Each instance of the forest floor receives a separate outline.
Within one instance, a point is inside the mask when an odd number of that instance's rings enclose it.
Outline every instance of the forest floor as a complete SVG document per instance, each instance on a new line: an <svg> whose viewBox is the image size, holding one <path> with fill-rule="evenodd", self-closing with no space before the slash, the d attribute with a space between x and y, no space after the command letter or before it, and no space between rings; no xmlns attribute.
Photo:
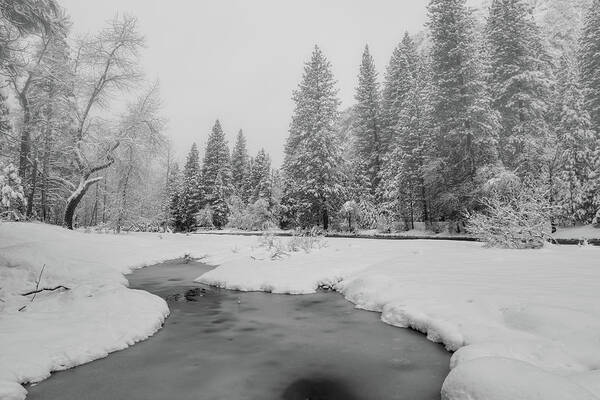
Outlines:
<svg viewBox="0 0 600 400"><path fill-rule="evenodd" d="M23 399L27 391L19 384L47 379L51 371L69 368L101 357L146 338L158 330L169 312L164 300L147 292L129 289L124 274L136 268L188 255L218 267L198 278L199 282L236 290L299 294L313 293L320 288L335 289L360 308L381 312L381 319L388 324L416 329L452 351L451 371L442 388L442 399L600 399L600 248L549 245L538 251L484 249L480 243L439 241L388 241L330 238L306 252L289 250L291 238L277 238L267 245L257 237L163 234L99 234L68 231L43 224L0 223L0 399ZM33 289L65 287L32 295L22 296Z"/></svg>

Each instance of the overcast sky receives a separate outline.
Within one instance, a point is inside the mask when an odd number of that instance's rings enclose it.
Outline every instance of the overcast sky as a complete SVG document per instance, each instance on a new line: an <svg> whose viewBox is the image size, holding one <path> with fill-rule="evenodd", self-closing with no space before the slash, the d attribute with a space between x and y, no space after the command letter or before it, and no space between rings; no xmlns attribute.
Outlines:
<svg viewBox="0 0 600 400"><path fill-rule="evenodd" d="M215 119L220 119L231 144L239 128L245 131L251 155L263 147L271 154L275 167L280 164L293 106L291 95L301 79L303 67L315 43L320 46L332 64L335 76L338 81L343 108L352 105L358 70L364 45L368 43L377 64L381 78L393 49L406 31L413 33L420 31L425 21L426 0L213 0L60 0L72 17L75 33L97 32L116 12L132 14L138 17L140 29L147 39L143 62L148 78L160 80L165 116L169 119L168 132L178 157L182 160L193 141L203 147Z"/></svg>

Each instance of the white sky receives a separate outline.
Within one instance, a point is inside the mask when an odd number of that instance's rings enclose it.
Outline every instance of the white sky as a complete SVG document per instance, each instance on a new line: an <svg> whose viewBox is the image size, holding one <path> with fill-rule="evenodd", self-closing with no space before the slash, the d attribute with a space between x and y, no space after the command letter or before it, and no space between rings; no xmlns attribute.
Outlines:
<svg viewBox="0 0 600 400"><path fill-rule="evenodd" d="M406 31L413 33L420 31L425 21L427 0L168 0L59 0L72 17L75 33L97 32L116 12L132 14L138 17L140 29L147 39L147 48L144 52L144 68L150 80L159 79L164 106L164 114L169 120L168 131L179 159L183 159L193 141L203 147L215 119L219 117L231 144L240 127L245 131L251 155L263 147L271 154L275 167L280 164L293 106L291 95L302 75L303 64L310 55L314 44L318 44L332 63L335 76L338 81L343 109L352 104L363 47L368 43L379 69L381 78L393 49Z"/></svg>

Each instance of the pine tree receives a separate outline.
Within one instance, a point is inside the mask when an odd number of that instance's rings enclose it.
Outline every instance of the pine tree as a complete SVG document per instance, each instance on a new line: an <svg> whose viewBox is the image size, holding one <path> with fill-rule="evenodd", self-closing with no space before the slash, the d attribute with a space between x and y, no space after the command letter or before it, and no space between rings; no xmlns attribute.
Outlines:
<svg viewBox="0 0 600 400"><path fill-rule="evenodd" d="M216 228L220 229L227 224L229 212L229 207L227 201L227 193L229 189L222 178L223 176L220 170L218 172L214 184L210 201L210 207L212 211L213 220L213 224Z"/></svg>
<svg viewBox="0 0 600 400"><path fill-rule="evenodd" d="M430 197L437 199L436 208L445 216L453 219L460 218L462 208L469 207L474 177L479 168L495 161L496 155L497 115L491 110L490 101L483 78L482 67L476 40L473 33L473 21L464 0L431 0L429 7L429 24L432 46L431 57L432 89L432 121L435 138L432 151L435 155L428 161L426 178L434 191Z"/></svg>
<svg viewBox="0 0 600 400"><path fill-rule="evenodd" d="M249 162L249 158L247 150L246 139L243 134L242 129L238 133L232 154L231 163L231 171L232 183L235 195L243 199L244 186L246 181L246 177L249 172L248 166Z"/></svg>
<svg viewBox="0 0 600 400"><path fill-rule="evenodd" d="M591 117L592 129L598 134L600 134L600 0L593 0L592 4L589 8L585 16L584 25L580 39L580 43L579 56L581 72L581 81L585 88L585 105Z"/></svg>
<svg viewBox="0 0 600 400"><path fill-rule="evenodd" d="M429 103L430 87L429 67L424 56L420 56L410 85L410 89L406 97L406 103L400 112L398 123L398 136L392 148L386 159L385 167L382 173L382 197L386 209L393 214L400 215L406 222L406 227L412 229L416 218L426 222L431 222L427 191L423 169L431 147L431 132Z"/></svg>
<svg viewBox="0 0 600 400"><path fill-rule="evenodd" d="M355 108L356 118L353 131L355 136L354 144L355 148L355 153L360 159L360 163L365 169L357 172L364 175L369 182L369 186L372 196L375 195L380 179L380 172L382 165L383 151L384 147L382 141L380 101L379 84L377 80L377 73L373 58L370 54L368 46L366 45L362 58L358 80L359 81L355 97L357 104Z"/></svg>
<svg viewBox="0 0 600 400"><path fill-rule="evenodd" d="M183 182L179 166L176 162L171 168L168 178L167 187L167 213L168 224L176 231L180 231L184 230L183 222L184 216L182 212L181 201L182 186Z"/></svg>
<svg viewBox="0 0 600 400"><path fill-rule="evenodd" d="M491 92L494 106L501 116L502 129L499 138L499 154L505 166L518 172L522 176L538 176L542 170L545 146L544 140L548 130L547 119L552 82L547 61L548 56L543 49L539 30L534 20L530 9L523 0L493 0L486 28L489 51Z"/></svg>
<svg viewBox="0 0 600 400"><path fill-rule="evenodd" d="M589 223L594 217L599 205L594 200L595 188L600 187L600 182L592 182L599 177L595 177L595 154L599 146L598 140L592 128L589 114L585 109L584 95L574 68L566 59L562 59L559 78L559 91L557 108L554 114L556 118L554 125L556 134L555 161L557 172L554 194L555 199L562 207L567 218L571 222L580 222Z"/></svg>
<svg viewBox="0 0 600 400"><path fill-rule="evenodd" d="M217 179L217 175L221 175L222 184L225 188L226 193L230 195L231 189L231 161L226 139L219 120L217 120L214 125L208 139L203 165L202 169L203 181L203 187L208 198L213 194L215 184Z"/></svg>
<svg viewBox="0 0 600 400"><path fill-rule="evenodd" d="M294 92L293 99L296 105L292 119L289 136L286 143L283 169L285 176L285 200L294 219L302 225L306 226L321 222L324 228L328 230L330 214L336 208L335 199L341 190L339 169L341 162L335 129L339 103L335 81L332 73L330 64L319 48L315 46L311 58L305 65L303 77L298 89Z"/></svg>
<svg viewBox="0 0 600 400"><path fill-rule="evenodd" d="M384 151L392 151L397 135L398 122L402 111L406 104L408 94L411 88L417 64L417 50L416 45L408 33L405 33L403 39L394 51L388 66L386 72L382 97L382 115L381 120L383 135Z"/></svg>
<svg viewBox="0 0 600 400"><path fill-rule="evenodd" d="M221 206L221 202L229 198L233 191L231 180L231 163L229 151L225 135L219 121L217 120L209 136L206 149L202 171L202 186L207 204L213 209L214 225L220 227L224 225L223 221L227 218L227 210ZM215 208L219 208L220 215Z"/></svg>
<svg viewBox="0 0 600 400"><path fill-rule="evenodd" d="M193 230L196 226L195 214L200 210L203 198L200 183L199 153L195 142L192 146L187 158L183 173L183 178L181 190L179 198L179 205L182 223L182 229L186 231Z"/></svg>
<svg viewBox="0 0 600 400"><path fill-rule="evenodd" d="M248 202L253 203L262 198L271 204L271 163L270 158L267 154L264 149L261 149L253 160L252 167L250 174L250 188L252 189L252 193Z"/></svg>

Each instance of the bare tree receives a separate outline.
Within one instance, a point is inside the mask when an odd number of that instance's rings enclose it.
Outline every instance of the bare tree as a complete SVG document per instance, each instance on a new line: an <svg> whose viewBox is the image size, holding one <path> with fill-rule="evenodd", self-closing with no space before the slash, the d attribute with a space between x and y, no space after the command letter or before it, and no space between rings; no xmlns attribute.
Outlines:
<svg viewBox="0 0 600 400"><path fill-rule="evenodd" d="M120 157L118 170L119 180L117 199L118 208L116 222L116 231L120 232L127 215L129 208L128 200L132 189L132 176L137 177L136 181L143 185L147 183L146 173L150 168L156 157L167 142L161 133L165 125L164 120L159 116L160 106L158 84L154 83L136 102L129 105L128 109L121 122L121 134L119 138L122 153Z"/></svg>
<svg viewBox="0 0 600 400"><path fill-rule="evenodd" d="M77 183L72 185L73 190L68 199L63 220L66 227L72 230L75 212L82 198L90 187L103 178L95 175L111 166L115 161L114 152L121 143L118 138L102 146L101 156L92 162L85 155L99 143L89 140L90 127L94 124L93 110L107 106L107 101L115 92L130 89L142 77L138 68L139 50L144 46L144 39L137 31L135 17L116 17L109 26L93 39L80 41L75 53L74 66L75 72L80 78L76 88L76 100L74 105L76 117L76 126L73 133L73 150Z"/></svg>

